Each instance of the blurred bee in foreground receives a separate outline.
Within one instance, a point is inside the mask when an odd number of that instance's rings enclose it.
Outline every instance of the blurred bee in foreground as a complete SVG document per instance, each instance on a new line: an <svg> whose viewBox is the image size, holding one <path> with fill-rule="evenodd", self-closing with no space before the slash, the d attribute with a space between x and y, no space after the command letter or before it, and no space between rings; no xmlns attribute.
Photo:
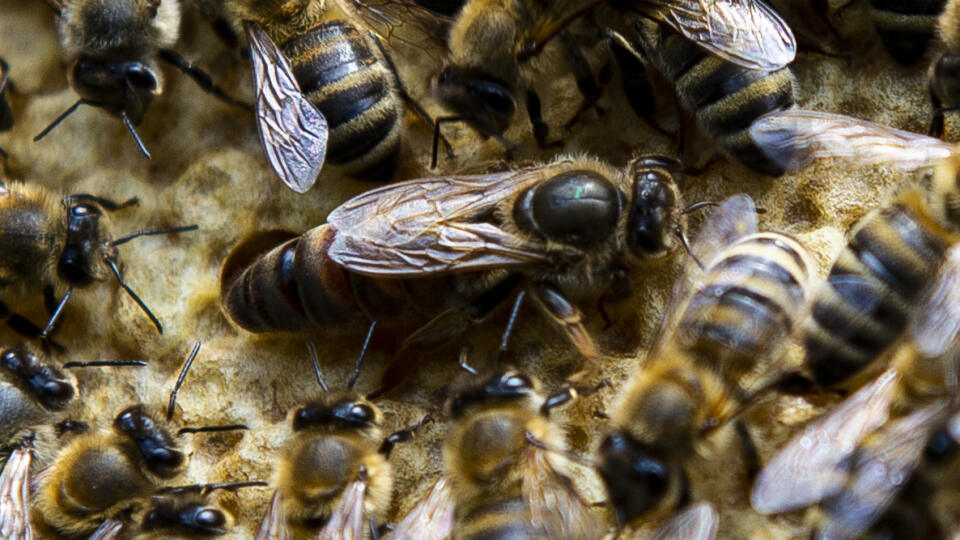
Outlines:
<svg viewBox="0 0 960 540"><path fill-rule="evenodd" d="M500 137L510 124L517 105L517 94L526 93L526 105L537 141L542 146L546 145L548 126L542 121L539 98L531 88L540 68L532 61L554 37L561 36L566 46L566 54L585 99L581 112L596 102L599 91L589 67L568 27L585 14L594 11L603 2L567 3L545 8L537 2L502 3L486 0L473 0L466 4L451 29L449 42L450 60L433 82L434 94L460 118L484 135ZM764 2L723 0L709 3L695 0L669 0L641 1L623 0L608 3L616 9L609 10L603 24L622 29L624 20L638 22L650 19L664 23L706 51L736 65L749 69L772 71L780 69L794 59L796 44L789 27Z"/></svg>
<svg viewBox="0 0 960 540"><path fill-rule="evenodd" d="M314 348L310 344L309 348L318 380L323 392L315 399L290 412L293 435L275 464L274 483L276 491L256 536L257 540L271 540L290 537L291 531L297 536L333 540L341 538L363 539L374 533L378 522L384 524L392 496L393 476L389 456L395 444L412 440L417 429L432 419L428 415L420 423L383 437L383 413L376 405L353 390L364 352L360 356L346 391L330 392L322 378Z"/></svg>
<svg viewBox="0 0 960 540"><path fill-rule="evenodd" d="M110 427L80 434L60 450L52 464L37 475L31 503L39 522L64 535L88 535L99 529L101 534L127 526L127 516L146 505L146 501L162 485L182 473L187 466L188 456L179 446L165 424L172 420L177 393L199 349L199 342L187 359L172 391L166 413L166 423L158 420L143 404L126 408L117 415ZM182 427L177 434L248 429L242 425Z"/></svg>
<svg viewBox="0 0 960 540"><path fill-rule="evenodd" d="M592 513L590 505L580 496L568 474L572 464L564 455L566 445L562 428L547 418L551 407L556 404L543 394L538 381L513 369L505 369L474 380L452 393L446 407L451 423L443 448L444 476L435 486L431 494L397 525L390 538L396 540L459 538L537 538L590 539L602 537L605 528Z"/></svg>
<svg viewBox="0 0 960 540"><path fill-rule="evenodd" d="M741 447L747 474L757 467L755 450L748 430L737 418L747 405L779 380L786 368L780 360L805 314L813 267L806 249L791 237L773 232L757 232L756 211L750 198L739 194L725 201L704 223L693 247L693 256L678 279L654 345L621 395L598 449L598 470L604 481L619 525L634 526L642 516L668 513L689 503L690 488L685 469L698 453L701 439L708 433L720 446ZM693 263L703 260L704 268Z"/></svg>
<svg viewBox="0 0 960 540"><path fill-rule="evenodd" d="M350 177L385 182L392 178L401 158L405 108L404 101L430 126L434 121L409 95L400 80L397 71L380 38L359 23L376 27L375 20L391 21L399 8L413 14L417 9L409 2L378 2L377 13L383 17L373 17L362 4L358 11L342 0L230 0L229 5L237 19L243 23L250 43L256 99L256 116L261 142L271 167L288 187L299 193L305 192L313 185L325 163L339 165Z"/></svg>
<svg viewBox="0 0 960 540"><path fill-rule="evenodd" d="M162 326L146 305L122 279L118 261L118 246L140 237L197 230L197 225L164 229L144 230L116 239L111 238L111 225L106 214L138 204L136 197L120 203L105 198L83 193L68 195L58 201L54 194L40 186L15 182L8 185L0 184L0 290L11 294L19 289L30 294L43 293L45 303L51 317L43 330L13 311L0 299L0 317L15 331L25 336L47 339L75 288L85 288L105 279L111 272L119 284L162 334ZM56 299L56 289L66 286L66 290L60 300Z"/></svg>
<svg viewBox="0 0 960 540"><path fill-rule="evenodd" d="M341 205L328 216L328 223L296 237L274 233L250 238L234 248L221 269L221 298L224 310L237 325L251 332L302 331L312 327L354 325L368 318L410 334L404 346L432 346L449 340L485 318L517 292L513 313L528 292L592 364L599 355L574 302L625 296L629 290L629 269L668 256L685 238L686 212L701 205L683 208L673 173L678 165L666 157L638 156L623 171L587 156L561 157L548 164L489 174L416 179L368 191ZM400 381L410 370L395 364L384 378L388 386ZM502 347L511 330L508 324Z"/></svg>
<svg viewBox="0 0 960 540"><path fill-rule="evenodd" d="M751 132L758 145L789 170L796 170L817 158L848 157L860 164L888 164L909 169L933 166L933 172L917 183L909 183L900 189L892 203L866 216L851 233L849 242L835 262L824 285L816 294L812 316L805 331L806 362L811 380L821 387L856 386L878 366L875 361L904 331L943 265L948 248L960 239L960 194L956 182L960 157L955 146L921 135L905 132L844 116L800 110L777 113L757 120Z"/></svg>
<svg viewBox="0 0 960 540"><path fill-rule="evenodd" d="M958 380L958 360L960 329L960 248L954 247L912 326L908 338L890 355L893 366L820 419L805 428L770 461L755 482L751 499L754 508L763 513L780 513L820 503L819 535L828 538L857 538L870 531L880 537L903 538L942 537L960 524L942 522L933 501L939 487L955 484L960 467L959 417L947 418L956 412L954 401Z"/></svg>
<svg viewBox="0 0 960 540"><path fill-rule="evenodd" d="M64 58L69 67L67 79L80 98L33 139L40 140L81 105L98 107L121 119L144 156L150 157L135 129L141 122L150 103L162 90L162 78L156 64L158 57L187 74L203 89L229 104L247 106L235 100L213 83L209 75L169 48L177 41L180 19L180 2L171 0L46 0L56 14Z"/></svg>

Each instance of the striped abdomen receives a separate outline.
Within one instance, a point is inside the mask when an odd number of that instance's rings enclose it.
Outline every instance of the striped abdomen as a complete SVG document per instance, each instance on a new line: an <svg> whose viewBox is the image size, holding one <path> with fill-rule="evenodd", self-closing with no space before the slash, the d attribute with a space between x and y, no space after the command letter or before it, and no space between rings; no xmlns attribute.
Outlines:
<svg viewBox="0 0 960 540"><path fill-rule="evenodd" d="M456 285L448 281L457 278L378 279L349 272L328 258L327 251L337 232L331 226L322 225L270 249L247 264L233 276L223 274L221 288L223 308L237 325L251 332L302 331L315 326L336 326L366 321L369 317L382 320L389 326L402 327L412 331L443 310L461 302ZM229 257L224 267L232 264Z"/></svg>
<svg viewBox="0 0 960 540"><path fill-rule="evenodd" d="M870 0L872 19L880 39L891 56L902 65L910 65L920 60L935 35L937 19L947 0Z"/></svg>
<svg viewBox="0 0 960 540"><path fill-rule="evenodd" d="M737 385L746 373L756 370L758 364L775 360L803 312L811 270L806 249L795 240L785 235L768 232L747 236L723 250L704 272L704 284L692 297L681 320L678 340L698 361L720 372L729 383Z"/></svg>
<svg viewBox="0 0 960 540"><path fill-rule="evenodd" d="M488 502L461 515L458 508L454 537L460 540L531 539L544 537L542 531L538 531L530 522L530 514L524 499L518 487L515 497Z"/></svg>
<svg viewBox="0 0 960 540"><path fill-rule="evenodd" d="M808 364L816 381L825 386L841 383L861 370L885 350L905 329L909 315L922 292L935 277L945 259L946 242L932 231L907 207L895 205L869 215L863 220L832 267L825 286L817 294L804 340Z"/></svg>
<svg viewBox="0 0 960 540"><path fill-rule="evenodd" d="M304 94L326 118L330 130L326 158L331 163L342 166L348 175L362 179L386 181L392 178L400 157L403 107L396 89L395 75L389 68L378 47L367 34L344 20L330 20L284 42L280 48L290 61L294 75Z"/></svg>
<svg viewBox="0 0 960 540"><path fill-rule="evenodd" d="M755 119L764 114L792 106L794 102L794 77L787 67L771 72L751 70L723 60L708 53L692 42L661 24L659 45L652 52L658 70L674 84L679 102L686 110L697 118L698 123L730 157L762 174L774 177L784 174L783 168L769 160L754 143L749 134L749 128Z"/></svg>

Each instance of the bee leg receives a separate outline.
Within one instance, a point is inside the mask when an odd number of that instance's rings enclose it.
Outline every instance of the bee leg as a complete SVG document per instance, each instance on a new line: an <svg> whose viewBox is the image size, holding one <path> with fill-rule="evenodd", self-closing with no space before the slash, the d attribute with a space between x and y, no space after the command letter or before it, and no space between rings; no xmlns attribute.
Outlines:
<svg viewBox="0 0 960 540"><path fill-rule="evenodd" d="M208 0L193 0L195 5L197 6L203 18L208 22L219 39L228 48L232 50L239 48L239 39L236 33L227 21Z"/></svg>
<svg viewBox="0 0 960 540"><path fill-rule="evenodd" d="M612 385L608 380L604 379L592 387L581 388L577 386L567 383L563 384L560 388L549 396L541 407L540 412L545 416L549 416L550 411L554 408L565 405L579 398L584 398L588 397L602 389Z"/></svg>
<svg viewBox="0 0 960 540"><path fill-rule="evenodd" d="M232 97L224 90L214 83L210 75L203 70L193 65L178 53L170 49L161 49L158 56L165 61L178 69L191 78L202 89L228 104L244 108L253 112L253 105L239 100Z"/></svg>
<svg viewBox="0 0 960 540"><path fill-rule="evenodd" d="M643 54L624 37L615 31L607 30L605 34L609 43L612 58L619 67L624 95L636 115L657 132L669 138L675 138L678 134L668 131L656 122L656 100L652 86L647 76L647 72Z"/></svg>
<svg viewBox="0 0 960 540"><path fill-rule="evenodd" d="M429 114L409 93L399 76L399 73L393 61L391 56L387 51L378 35L373 32L367 32L380 51L397 85L397 89L401 96L407 103L420 120L428 127L436 125L433 119ZM445 138L441 137L443 143L448 157L452 159L455 157L451 143ZM435 131L435 138L439 136L439 131Z"/></svg>
<svg viewBox="0 0 960 540"><path fill-rule="evenodd" d="M25 317L15 312L11 311L6 304L0 301L0 320L4 320L7 326L15 332L25 337L33 339L41 339L42 344L45 349L51 348L59 353L66 352L66 348L52 339L45 339L42 337L43 329Z"/></svg>
<svg viewBox="0 0 960 540"><path fill-rule="evenodd" d="M574 115L564 126L565 130L569 131L575 124L579 122L583 114L592 109L596 109L599 117L606 113L597 103L603 92L605 85L595 78L590 66L581 49L577 44L568 43L568 57L573 71L578 89L583 97L583 101L579 109Z"/></svg>
<svg viewBox="0 0 960 540"><path fill-rule="evenodd" d="M742 452L749 480L751 484L759 472L760 468L760 464L757 450L755 444L747 426L744 422L737 420L735 423L735 427L741 447Z"/></svg>
<svg viewBox="0 0 960 540"><path fill-rule="evenodd" d="M562 147L563 143L560 140L552 142L548 142L549 130L549 126L543 119L541 102L539 96L532 89L527 92L526 101L527 112L532 126L534 136L539 147L543 149L553 147Z"/></svg>
<svg viewBox="0 0 960 540"><path fill-rule="evenodd" d="M596 364L599 355L594 342L587 331L583 323L583 314L578 308L568 301L554 285L544 282L539 282L530 287L533 296L537 301L542 310L561 327L576 347L592 366Z"/></svg>
<svg viewBox="0 0 960 540"><path fill-rule="evenodd" d="M378 450L385 458L389 458L393 448L397 444L407 442L413 440L417 432L427 424L433 421L432 416L426 415L416 424L397 431L392 434L385 439Z"/></svg>
<svg viewBox="0 0 960 540"><path fill-rule="evenodd" d="M955 110L956 106L953 108L944 108L938 96L933 87L933 80L931 80L929 92L933 110L931 120L927 130L927 134L933 137L942 138L945 130L945 124L944 113L950 110Z"/></svg>

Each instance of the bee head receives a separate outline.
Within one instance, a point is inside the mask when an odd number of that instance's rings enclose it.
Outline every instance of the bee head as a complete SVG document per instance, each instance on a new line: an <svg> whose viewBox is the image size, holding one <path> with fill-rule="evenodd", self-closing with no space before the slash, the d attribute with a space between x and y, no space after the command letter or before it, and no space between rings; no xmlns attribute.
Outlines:
<svg viewBox="0 0 960 540"><path fill-rule="evenodd" d="M447 415L452 419L459 419L465 416L473 407L483 407L513 401L529 399L539 396L537 383L528 376L514 369L508 369L503 371L499 371L483 379L479 383L475 382L455 392L447 404Z"/></svg>
<svg viewBox="0 0 960 540"><path fill-rule="evenodd" d="M478 68L460 67L451 65L446 67L432 81L433 95L457 115L461 117L482 134L501 136L509 126L516 109L516 104L511 86Z"/></svg>
<svg viewBox="0 0 960 540"><path fill-rule="evenodd" d="M158 477L165 479L172 478L178 474L184 465L186 460L184 454L176 448L170 435L140 406L135 406L124 410L116 417L113 428L133 442L142 459L147 470Z"/></svg>
<svg viewBox="0 0 960 540"><path fill-rule="evenodd" d="M648 157L631 162L630 171L633 181L633 194L627 228L627 246L630 255L640 260L646 260L662 258L672 252L677 246L682 219L681 215L680 202L676 184L668 168L674 164L655 157Z"/></svg>
<svg viewBox="0 0 960 540"><path fill-rule="evenodd" d="M4 350L0 355L0 370L7 373L17 379L21 388L26 388L33 397L45 408L51 410L63 410L76 394L75 384L71 380L54 367L43 362L30 350L22 346Z"/></svg>
<svg viewBox="0 0 960 540"><path fill-rule="evenodd" d="M133 125L139 125L152 99L160 93L160 82L152 67L141 61L122 61L116 62L99 60L89 56L81 56L74 64L71 74L71 81L76 92L84 99L103 108L111 114L118 117L125 115Z"/></svg>
<svg viewBox="0 0 960 540"><path fill-rule="evenodd" d="M67 229L65 243L57 263L57 273L62 280L71 286L83 287L88 286L100 277L98 272L102 250L107 249L100 222L103 212L97 205L82 201L66 202L67 222Z"/></svg>
<svg viewBox="0 0 960 540"><path fill-rule="evenodd" d="M654 509L667 494L671 483L671 473L665 461L650 447L633 439L630 435L622 431L614 431L604 438L599 448L600 463L598 471L605 484L618 521L621 525L630 522Z"/></svg>
<svg viewBox="0 0 960 540"><path fill-rule="evenodd" d="M294 411L292 421L292 427L295 432L310 429L343 430L357 430L366 431L372 429L377 429L382 425L383 419L382 413L377 406L352 392L339 396L326 394Z"/></svg>
<svg viewBox="0 0 960 540"><path fill-rule="evenodd" d="M145 531L174 529L185 534L200 536L211 536L224 534L231 524L231 521L226 513L219 508L190 498L176 498L169 496L165 497L155 497L151 502L151 507L144 517L141 528Z"/></svg>

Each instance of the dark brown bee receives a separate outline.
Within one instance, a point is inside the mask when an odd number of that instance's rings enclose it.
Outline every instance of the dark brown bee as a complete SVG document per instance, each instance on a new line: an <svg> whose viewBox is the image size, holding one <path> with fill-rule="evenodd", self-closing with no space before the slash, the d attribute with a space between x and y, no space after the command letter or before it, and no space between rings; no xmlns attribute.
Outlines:
<svg viewBox="0 0 960 540"><path fill-rule="evenodd" d="M258 540L289 538L291 533L329 540L340 538L368 538L368 528L385 521L392 497L393 476L389 456L395 444L412 439L417 429L432 419L428 415L418 424L384 437L382 412L376 405L353 390L354 376L345 391L330 392L322 379L314 348L309 346L319 384L324 391L317 398L291 412L292 436L276 462L273 481L276 491L256 536ZM364 355L362 351L354 373L358 372Z"/></svg>
<svg viewBox="0 0 960 540"><path fill-rule="evenodd" d="M883 163L908 168L934 167L923 183L910 183L896 193L891 203L863 218L852 232L847 245L833 264L825 285L817 293L805 333L806 361L813 381L823 387L858 385L884 351L904 332L945 261L947 249L960 239L960 196L956 181L959 159L956 147L933 138L897 130L853 118L810 111L786 111L760 119L751 132L757 143L788 169L796 169L815 159L849 157L859 164Z"/></svg>
<svg viewBox="0 0 960 540"><path fill-rule="evenodd" d="M156 492L159 487L179 475L187 467L188 455L178 445L167 424L172 419L176 395L200 347L198 342L185 363L172 392L166 412L166 422L160 420L143 405L135 405L122 410L109 427L80 434L60 450L52 464L38 475L32 501L32 507L43 524L63 534L72 535L90 534L100 529L102 535L123 526L130 511L145 506L144 501ZM240 425L182 428L178 434L206 431L222 431L248 428Z"/></svg>
<svg viewBox="0 0 960 540"><path fill-rule="evenodd" d="M15 331L29 337L47 338L74 289L89 287L113 275L124 290L137 304L162 334L162 326L142 301L122 279L119 267L117 247L137 237L195 230L196 226L141 231L121 238L113 239L107 213L138 204L136 198L119 203L89 194L68 195L58 200L54 194L39 186L14 182L7 185L0 184L0 291L14 292L18 288L38 296L42 292L51 317L45 328L41 329L25 318L13 312L0 299L0 317ZM55 298L56 290L65 288L65 293L59 301Z"/></svg>
<svg viewBox="0 0 960 540"><path fill-rule="evenodd" d="M593 75L576 42L568 36L569 25L583 14L594 10L601 2L559 2L546 5L536 1L503 2L492 0L473 0L466 3L451 28L448 48L451 54L448 63L433 82L434 93L449 109L483 135L501 137L512 121L520 97L524 97L536 138L541 147L546 144L548 128L541 116L541 101L532 87L539 74L537 63L531 61L554 37L560 35L566 43L565 55L574 69L578 85L589 107L596 98ZM695 0L669 0L637 1L611 1L610 25L620 30L623 20L651 20L664 22L697 45L690 45L717 55L733 64L752 69L778 70L793 60L796 45L792 34L783 21L763 3L752 0L737 2L702 2Z"/></svg>
<svg viewBox="0 0 960 540"><path fill-rule="evenodd" d="M561 538L586 540L603 536L603 527L591 512L589 505L577 492L567 473L573 465L557 451L566 447L562 427L548 418L552 403L542 392L538 381L513 369L505 369L472 381L453 393L446 407L451 426L444 443L444 476L425 499L394 530L390 540L462 538Z"/></svg>
<svg viewBox="0 0 960 540"><path fill-rule="evenodd" d="M696 454L702 437L722 426L735 426L747 469L756 466L752 441L743 423L730 421L748 400L781 378L786 369L780 359L805 314L806 301L813 270L806 249L795 240L783 234L756 231L756 213L750 198L740 194L727 200L704 224L692 250L705 267L690 263L678 280L654 345L621 395L611 419L609 429L598 447L598 470L607 488L610 502L621 525L635 525L642 516L667 513L687 503L686 467Z"/></svg>
<svg viewBox="0 0 960 540"><path fill-rule="evenodd" d="M621 171L591 157L562 157L545 165L491 174L417 179L369 191L341 205L328 216L328 223L295 237L268 234L240 244L225 262L221 274L221 297L224 310L236 324L252 332L301 331L317 326L344 326L371 319L415 333L407 343L434 344L454 336L485 317L522 287L517 303L527 290L589 360L596 360L598 352L573 301L602 299L616 289L620 295L629 287L629 269L669 255L685 237L686 217L672 172L677 163L658 157L640 157Z"/></svg>
<svg viewBox="0 0 960 540"><path fill-rule="evenodd" d="M251 49L256 98L256 117L262 145L272 168L287 186L300 193L307 191L316 180L325 162L341 166L346 174L356 178L383 182L392 179L401 156L404 126L405 100L432 126L433 121L407 94L379 37L363 26L370 19L340 0L273 0L269 1L231 0L228 5L246 28ZM379 7L387 8L391 3L385 2Z"/></svg>
<svg viewBox="0 0 960 540"><path fill-rule="evenodd" d="M69 66L68 79L80 99L33 139L40 140L82 104L98 107L121 119L146 157L150 156L135 130L153 99L162 92L162 78L156 64L158 57L187 74L203 89L228 103L240 105L212 82L211 77L169 48L177 41L180 21L180 2L153 0L46 0L58 16L58 28L65 61Z"/></svg>

